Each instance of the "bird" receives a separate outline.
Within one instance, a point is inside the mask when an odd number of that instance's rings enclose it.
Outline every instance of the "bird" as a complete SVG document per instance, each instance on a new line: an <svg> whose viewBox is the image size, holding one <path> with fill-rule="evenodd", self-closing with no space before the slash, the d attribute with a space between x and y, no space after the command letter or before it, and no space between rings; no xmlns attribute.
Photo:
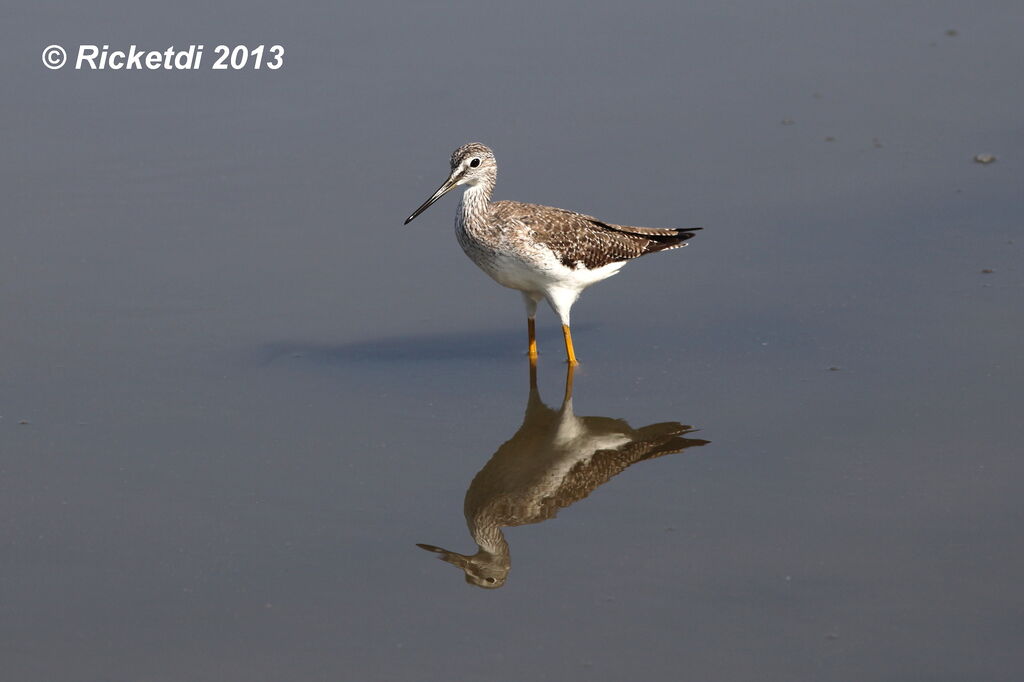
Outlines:
<svg viewBox="0 0 1024 682"><path fill-rule="evenodd" d="M497 168L494 152L483 143L473 142L459 147L451 155L449 176L439 188L404 221L405 226L455 187L466 186L456 214L455 229L459 244L470 259L499 284L521 292L526 307L528 327L528 355L532 365L538 360L535 319L538 303L545 300L560 318L568 364L578 365L570 328L570 313L572 306L586 287L612 276L629 261L645 254L684 247L700 228L653 228L617 225L588 215L549 206L512 201L491 201L496 182Z"/></svg>
<svg viewBox="0 0 1024 682"><path fill-rule="evenodd" d="M472 554L462 554L427 544L417 545L464 571L467 583L487 589L500 588L506 583L511 567L510 548L501 528L539 523L555 517L558 511L581 500L633 464L709 444L707 440L689 437L696 429L677 422L658 423L634 429L625 420L596 416L575 416L572 398L572 365L568 366L565 391L560 409L549 408L542 400L538 390L535 365L531 363L529 395L522 424L514 435L499 448L473 479L465 495L464 512L468 528L479 550Z"/></svg>

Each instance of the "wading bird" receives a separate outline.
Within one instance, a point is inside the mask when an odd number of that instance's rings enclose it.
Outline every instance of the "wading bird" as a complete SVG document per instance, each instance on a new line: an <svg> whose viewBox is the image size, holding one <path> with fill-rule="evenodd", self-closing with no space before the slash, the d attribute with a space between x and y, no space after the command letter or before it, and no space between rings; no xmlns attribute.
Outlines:
<svg viewBox="0 0 1024 682"><path fill-rule="evenodd" d="M502 286L521 291L527 308L529 345L528 350L531 363L536 362L535 316L538 302L546 300L561 320L567 357L570 365L577 365L570 329L570 309L585 287L614 275L627 261L649 253L683 247L699 228L682 229L633 227L611 224L593 217L558 208L511 201L490 201L496 182L497 167L493 151L481 143L469 143L455 150L451 157L449 177L436 192L404 221L408 224L445 194L458 186L466 186L456 217L456 234L461 247L476 264Z"/></svg>

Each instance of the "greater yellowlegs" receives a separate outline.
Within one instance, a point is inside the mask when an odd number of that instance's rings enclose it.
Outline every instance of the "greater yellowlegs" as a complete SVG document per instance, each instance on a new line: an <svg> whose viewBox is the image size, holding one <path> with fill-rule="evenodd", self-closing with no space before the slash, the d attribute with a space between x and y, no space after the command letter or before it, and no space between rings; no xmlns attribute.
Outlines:
<svg viewBox="0 0 1024 682"><path fill-rule="evenodd" d="M496 181L497 167L493 151L481 143L469 143L455 150L451 156L449 177L437 191L405 220L406 225L450 190L461 185L467 186L456 214L456 234L461 247L476 264L501 285L521 291L525 302L528 319L529 355L531 363L536 361L535 316L538 302L546 300L561 320L569 365L577 364L570 329L570 309L585 287L614 275L627 261L648 253L683 247L699 228L682 229L633 227L608 223L593 217L553 207L510 201L490 201Z"/></svg>

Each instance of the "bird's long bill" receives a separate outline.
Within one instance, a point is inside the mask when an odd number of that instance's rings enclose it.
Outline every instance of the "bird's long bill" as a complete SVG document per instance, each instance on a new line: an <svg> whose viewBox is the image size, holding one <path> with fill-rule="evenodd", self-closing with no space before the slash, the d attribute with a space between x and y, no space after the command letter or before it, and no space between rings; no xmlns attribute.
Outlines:
<svg viewBox="0 0 1024 682"><path fill-rule="evenodd" d="M457 176L453 173L441 186L435 193L418 208L404 221L405 226L428 208L445 194L457 186Z"/></svg>

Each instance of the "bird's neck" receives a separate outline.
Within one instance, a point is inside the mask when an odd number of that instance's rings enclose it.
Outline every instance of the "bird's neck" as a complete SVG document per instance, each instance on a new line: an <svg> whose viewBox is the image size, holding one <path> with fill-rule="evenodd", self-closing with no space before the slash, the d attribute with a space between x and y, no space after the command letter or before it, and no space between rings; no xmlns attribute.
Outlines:
<svg viewBox="0 0 1024 682"><path fill-rule="evenodd" d="M464 193L459 206L459 210L462 224L470 228L486 225L490 208L490 200L493 190L493 183L469 185Z"/></svg>

